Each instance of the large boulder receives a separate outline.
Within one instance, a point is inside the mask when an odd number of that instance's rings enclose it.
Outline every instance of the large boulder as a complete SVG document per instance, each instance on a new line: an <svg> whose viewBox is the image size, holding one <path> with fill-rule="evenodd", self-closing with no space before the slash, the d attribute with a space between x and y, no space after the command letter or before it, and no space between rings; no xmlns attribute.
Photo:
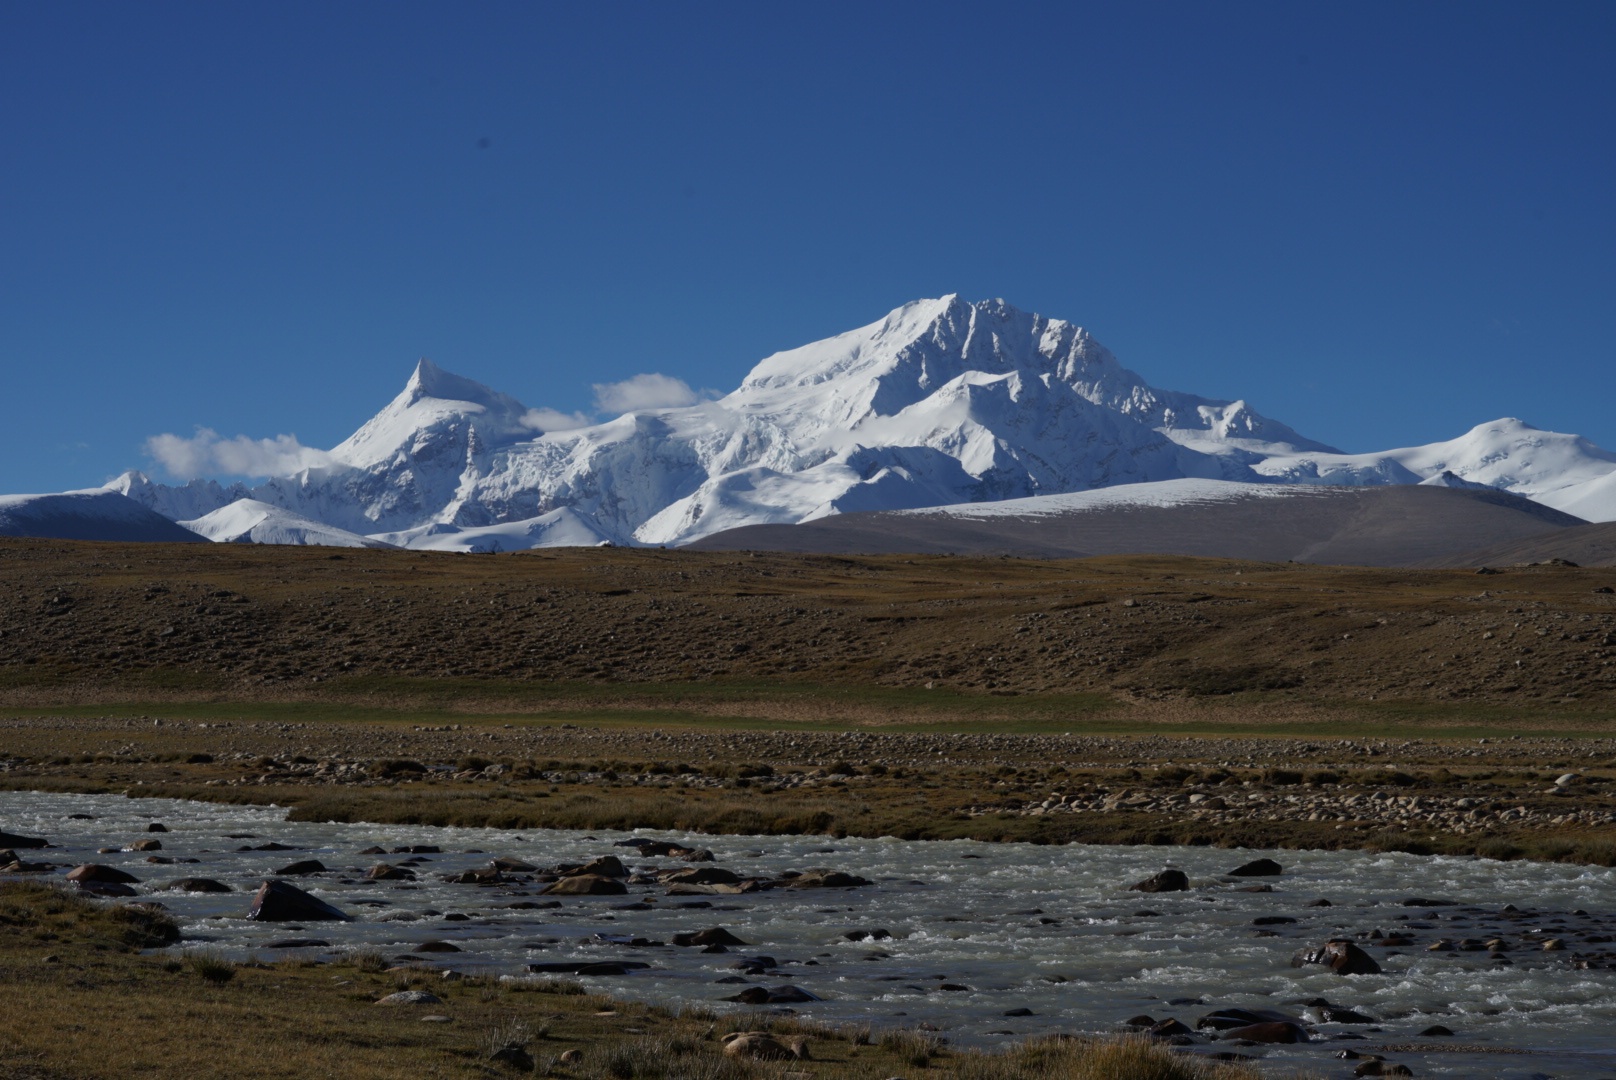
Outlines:
<svg viewBox="0 0 1616 1080"><path fill-rule="evenodd" d="M1187 876L1183 871L1175 869L1166 869L1129 887L1130 891L1153 893L1188 891L1190 886Z"/></svg>
<svg viewBox="0 0 1616 1080"><path fill-rule="evenodd" d="M330 904L284 881L264 880L255 894L246 917L253 920L270 922L339 921L352 921L352 917Z"/></svg>
<svg viewBox="0 0 1616 1080"><path fill-rule="evenodd" d="M1241 865L1228 872L1227 876L1238 877L1261 877L1278 876L1283 873L1282 866L1274 860L1266 858L1260 858Z"/></svg>
<svg viewBox="0 0 1616 1080"><path fill-rule="evenodd" d="M45 839L25 836L14 834L0 830L0 848L19 849L26 849L43 848L49 846Z"/></svg>
<svg viewBox="0 0 1616 1080"><path fill-rule="evenodd" d="M76 867L67 874L67 880L83 885L91 883L112 884L132 884L140 882L138 878L119 869L99 864L83 864Z"/></svg>
<svg viewBox="0 0 1616 1080"><path fill-rule="evenodd" d="M1291 958L1291 966L1322 965L1341 975L1379 974L1382 970L1374 958L1350 941L1334 939L1316 948L1300 950Z"/></svg>
<svg viewBox="0 0 1616 1080"><path fill-rule="evenodd" d="M609 877L597 875L580 875L564 877L552 883L542 890L540 894L551 895L619 895L628 893L627 887L622 881Z"/></svg>
<svg viewBox="0 0 1616 1080"><path fill-rule="evenodd" d="M414 880L416 876L415 872L407 867L379 863L371 867L365 876L367 880Z"/></svg>
<svg viewBox="0 0 1616 1080"><path fill-rule="evenodd" d="M225 893L233 891L229 886L216 880L207 878L182 878L169 883L165 888L170 891L180 891L202 893Z"/></svg>

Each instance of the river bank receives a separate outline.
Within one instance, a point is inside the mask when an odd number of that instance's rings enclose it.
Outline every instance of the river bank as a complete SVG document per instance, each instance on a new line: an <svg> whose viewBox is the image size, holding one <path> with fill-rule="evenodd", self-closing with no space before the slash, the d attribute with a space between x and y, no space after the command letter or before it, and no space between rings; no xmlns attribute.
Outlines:
<svg viewBox="0 0 1616 1080"><path fill-rule="evenodd" d="M820 834L877 837L1385 850L1616 864L1616 740L1555 738L1458 739L1322 738L711 729L637 725L595 726L530 721L439 724L168 720L146 717L23 717L0 718L0 789L115 791L291 807L295 819L534 828L671 828L713 833Z"/></svg>

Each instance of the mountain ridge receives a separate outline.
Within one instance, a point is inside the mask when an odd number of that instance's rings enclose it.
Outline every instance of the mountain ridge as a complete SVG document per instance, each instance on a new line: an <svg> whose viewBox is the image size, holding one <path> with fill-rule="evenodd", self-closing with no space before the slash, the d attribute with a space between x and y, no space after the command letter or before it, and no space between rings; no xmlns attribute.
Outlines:
<svg viewBox="0 0 1616 1080"><path fill-rule="evenodd" d="M1213 399L1153 387L1075 323L1018 310L1000 299L968 302L953 295L907 303L868 325L761 359L730 394L693 404L637 409L585 426L544 431L538 413L507 395L422 359L399 394L316 465L252 485L204 480L169 486L130 471L107 485L172 520L196 520L246 498L342 531L395 543L476 543L482 529L490 542L575 543L596 535L605 543L678 545L739 525L810 521L838 513L968 504L1185 478L1258 484L1357 485L1419 484L1451 473L1458 483L1478 483L1564 506L1593 521L1616 517L1616 455L1578 437L1548 432L1508 418L1478 425L1455 440L1368 454L1350 454L1306 437L1238 400Z"/></svg>

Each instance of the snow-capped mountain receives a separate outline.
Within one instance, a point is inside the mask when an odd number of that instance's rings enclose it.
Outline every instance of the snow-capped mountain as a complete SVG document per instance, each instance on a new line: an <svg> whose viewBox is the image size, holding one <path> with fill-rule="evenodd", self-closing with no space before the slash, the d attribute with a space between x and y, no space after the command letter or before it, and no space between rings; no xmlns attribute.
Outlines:
<svg viewBox="0 0 1616 1080"><path fill-rule="evenodd" d="M1544 432L1512 419L1486 424L1453 441L1374 454L1347 454L1307 438L1237 402L1153 389L1077 325L1017 310L1001 301L967 302L953 296L909 303L868 326L765 358L729 396L688 406L639 410L587 427L549 432L523 403L422 360L398 397L314 467L252 486L201 481L170 487L129 472L107 486L174 520L195 522L246 498L339 530L404 546L478 550L591 543L679 544L738 525L805 521L842 512L984 502L1182 478L1273 484L1353 485L1461 482L1500 487L1595 519L1616 519L1616 456L1574 436Z"/></svg>

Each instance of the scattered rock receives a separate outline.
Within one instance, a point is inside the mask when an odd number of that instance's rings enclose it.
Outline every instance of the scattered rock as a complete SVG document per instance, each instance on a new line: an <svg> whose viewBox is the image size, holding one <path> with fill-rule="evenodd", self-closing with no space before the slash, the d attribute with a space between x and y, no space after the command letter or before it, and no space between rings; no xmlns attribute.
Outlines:
<svg viewBox="0 0 1616 1080"><path fill-rule="evenodd" d="M862 877L844 872L822 869L810 869L789 881L786 887L794 889L809 888L850 888L871 885L870 881Z"/></svg>
<svg viewBox="0 0 1616 1080"><path fill-rule="evenodd" d="M413 990L407 990L385 996L375 1003L381 1006L399 1006L440 1005L444 1004L444 1000L429 991Z"/></svg>
<svg viewBox="0 0 1616 1080"><path fill-rule="evenodd" d="M137 852L144 852L157 851L162 849L162 844L160 840L154 839L144 839L133 842L130 846L131 850Z"/></svg>
<svg viewBox="0 0 1616 1080"><path fill-rule="evenodd" d="M50 846L45 839L25 836L0 831L0 848L21 849L29 849L44 848Z"/></svg>
<svg viewBox="0 0 1616 1080"><path fill-rule="evenodd" d="M182 878L169 883L164 888L169 891L179 891L203 893L225 893L233 891L230 886L216 880L207 878Z"/></svg>

